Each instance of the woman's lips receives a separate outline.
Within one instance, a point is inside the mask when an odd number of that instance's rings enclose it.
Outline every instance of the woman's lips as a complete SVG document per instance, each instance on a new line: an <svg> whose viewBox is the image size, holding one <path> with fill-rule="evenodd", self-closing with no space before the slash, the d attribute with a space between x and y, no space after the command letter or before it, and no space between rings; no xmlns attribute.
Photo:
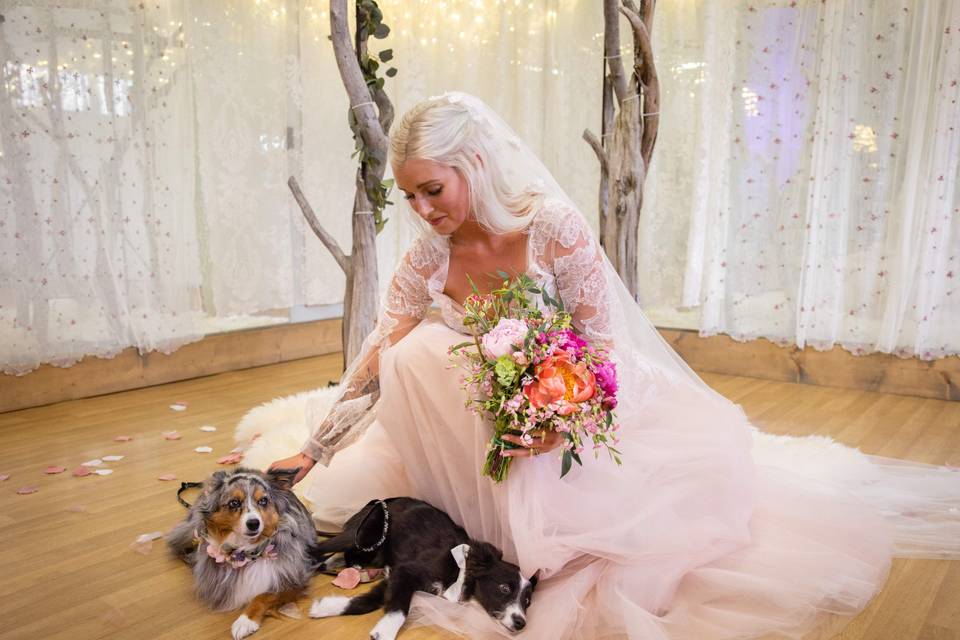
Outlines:
<svg viewBox="0 0 960 640"><path fill-rule="evenodd" d="M428 221L431 225L435 226L441 222L447 217L445 216L441 216L439 217Z"/></svg>

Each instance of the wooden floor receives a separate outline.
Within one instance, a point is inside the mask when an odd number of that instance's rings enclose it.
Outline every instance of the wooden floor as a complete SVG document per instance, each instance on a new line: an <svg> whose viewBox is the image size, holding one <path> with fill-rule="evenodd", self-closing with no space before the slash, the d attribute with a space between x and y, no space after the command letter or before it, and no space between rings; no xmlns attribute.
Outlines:
<svg viewBox="0 0 960 640"><path fill-rule="evenodd" d="M236 614L211 614L192 600L189 570L167 556L160 540L146 556L129 547L139 534L168 530L184 513L174 497L178 482L158 482L158 475L174 472L179 480L202 480L232 447L232 429L246 409L271 398L323 385L338 373L338 356L325 356L0 415L0 473L11 477L0 484L0 521L4 565L0 572L0 638L77 639L109 638L197 640L229 638L229 627ZM777 434L823 434L871 453L960 467L960 403L707 374L707 382L743 407L759 427ZM837 637L846 640L960 640L960 562L897 560L887 586L874 603ZM364 638L378 614L358 618L317 620L268 620L254 638ZM113 475L76 478L69 473L83 461L115 454L126 458L109 464ZM427 629L403 631L405 640L437 640L451 636ZM324 576L314 581L315 594L337 591ZM65 474L44 476L43 469L54 464L68 468ZM176 429L184 436L178 441L163 440L161 432ZM175 401L187 402L187 411L173 412L168 406ZM18 488L35 485L38 493L17 496ZM211 455L194 453L195 446L213 446ZM113 442L116 435L133 435L131 442ZM201 432L200 425L216 425L216 433Z"/></svg>

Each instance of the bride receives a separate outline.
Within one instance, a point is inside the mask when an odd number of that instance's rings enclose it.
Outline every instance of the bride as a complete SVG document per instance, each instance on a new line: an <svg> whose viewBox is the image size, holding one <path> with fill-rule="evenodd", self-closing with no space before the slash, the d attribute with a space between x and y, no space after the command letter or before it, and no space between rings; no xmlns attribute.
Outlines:
<svg viewBox="0 0 960 640"><path fill-rule="evenodd" d="M801 465L760 461L754 441L758 436L741 409L705 385L664 342L626 291L583 218L535 155L488 106L470 95L452 93L422 101L406 113L391 139L391 158L396 180L423 230L394 273L378 324L343 377L336 402L307 405L307 425L313 433L299 454L272 465L301 468L298 481L311 470L304 492L319 516L341 521L370 498L410 494L444 510L473 537L493 543L528 576L539 570L541 577L523 636L534 639L613 637L706 640L781 634L797 638L821 626L828 618L858 613L882 587L894 552L940 557L960 554L960 525L956 513L960 476L942 468L869 457L852 450L835 469L811 474ZM471 291L468 277L484 292L500 284L496 271L527 274L564 304L579 331L610 349L618 370L621 467L605 457L588 457L561 480L557 434L545 434L507 453L516 457L508 480L498 485L480 474L491 431L485 416L472 414L447 348L464 340L462 302ZM410 618L479 639L510 635L481 609L418 593ZM332 458L352 445L333 465Z"/></svg>

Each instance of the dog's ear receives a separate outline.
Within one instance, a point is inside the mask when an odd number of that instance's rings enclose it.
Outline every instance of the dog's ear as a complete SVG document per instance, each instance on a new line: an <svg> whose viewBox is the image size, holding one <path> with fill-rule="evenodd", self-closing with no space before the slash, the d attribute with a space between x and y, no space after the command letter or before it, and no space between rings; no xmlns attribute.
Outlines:
<svg viewBox="0 0 960 640"><path fill-rule="evenodd" d="M266 472L266 476L271 485L276 489L286 491L292 488L295 479L301 468L301 467L290 469L285 469L271 468Z"/></svg>
<svg viewBox="0 0 960 640"><path fill-rule="evenodd" d="M482 573L492 568L494 564L502 559L502 553L498 548L491 544L484 542L471 541L467 558L467 569L470 574L475 575Z"/></svg>
<svg viewBox="0 0 960 640"><path fill-rule="evenodd" d="M540 569L536 569L538 570L530 577L531 588L535 589L539 581L540 575Z"/></svg>

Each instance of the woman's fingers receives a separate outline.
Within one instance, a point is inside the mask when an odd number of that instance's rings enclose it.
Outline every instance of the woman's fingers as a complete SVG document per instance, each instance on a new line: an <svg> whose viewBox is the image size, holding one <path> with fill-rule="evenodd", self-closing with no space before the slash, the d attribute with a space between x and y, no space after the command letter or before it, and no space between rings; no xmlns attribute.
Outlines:
<svg viewBox="0 0 960 640"><path fill-rule="evenodd" d="M559 447L563 443L563 438L562 434L552 431L534 430L529 433L526 440L521 436L506 434L502 436L503 440L524 448L518 449L506 449L501 452L502 457L530 457L551 451Z"/></svg>

